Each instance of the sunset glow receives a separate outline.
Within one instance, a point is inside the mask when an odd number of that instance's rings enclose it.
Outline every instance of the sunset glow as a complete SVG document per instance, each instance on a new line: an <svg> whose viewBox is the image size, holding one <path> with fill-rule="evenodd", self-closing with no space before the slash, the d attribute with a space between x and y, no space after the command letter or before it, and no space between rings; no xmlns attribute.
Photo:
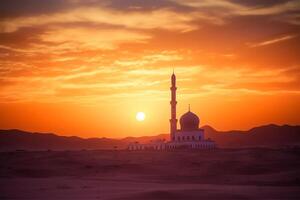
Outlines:
<svg viewBox="0 0 300 200"><path fill-rule="evenodd" d="M196 114L200 116L201 126L208 124L219 130L245 129L264 124L300 124L300 100L300 34L299 1L293 0L276 1L182 0L140 1L122 0L86 0L50 1L30 0L25 2L12 0L1 1L0 15L0 129L18 129L42 132L54 132L60 135L74 135L82 137L106 137L117 138L132 136L152 135L169 132L170 104L170 76L174 68L177 78L178 115L186 113L188 103ZM136 120L143 121L146 117L136 115L137 110L143 110L147 117L142 130Z"/></svg>
<svg viewBox="0 0 300 200"><path fill-rule="evenodd" d="M144 121L145 119L145 113L141 112L138 112L136 115L136 119L139 121Z"/></svg>

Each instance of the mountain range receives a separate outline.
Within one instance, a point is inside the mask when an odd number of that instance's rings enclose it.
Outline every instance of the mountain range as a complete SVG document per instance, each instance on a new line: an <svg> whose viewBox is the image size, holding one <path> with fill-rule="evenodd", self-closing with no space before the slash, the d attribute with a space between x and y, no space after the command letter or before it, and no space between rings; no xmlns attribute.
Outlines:
<svg viewBox="0 0 300 200"><path fill-rule="evenodd" d="M121 139L99 138L87 138L87 139L74 136L61 136L51 133L33 133L15 129L9 130L0 130L0 151L25 150L72 150L95 149L125 149L130 142L138 142L143 143L151 141L151 140L164 139L168 140L170 134L161 134L153 136L133 137L129 137ZM255 147L279 147L300 145L300 126L282 125L282 126L271 124L269 125L259 126L246 131L232 130L234 131L218 131L208 125L201 128L205 130L205 137L214 140L220 148L232 148Z"/></svg>

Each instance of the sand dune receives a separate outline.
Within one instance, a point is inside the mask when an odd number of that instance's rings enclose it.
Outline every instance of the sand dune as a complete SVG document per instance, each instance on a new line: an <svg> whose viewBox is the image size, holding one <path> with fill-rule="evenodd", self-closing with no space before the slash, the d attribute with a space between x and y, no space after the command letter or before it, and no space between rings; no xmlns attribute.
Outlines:
<svg viewBox="0 0 300 200"><path fill-rule="evenodd" d="M257 149L233 149L208 151L154 152L102 151L55 151L33 152L6 152L0 153L0 199L135 199L300 199L300 149Z"/></svg>

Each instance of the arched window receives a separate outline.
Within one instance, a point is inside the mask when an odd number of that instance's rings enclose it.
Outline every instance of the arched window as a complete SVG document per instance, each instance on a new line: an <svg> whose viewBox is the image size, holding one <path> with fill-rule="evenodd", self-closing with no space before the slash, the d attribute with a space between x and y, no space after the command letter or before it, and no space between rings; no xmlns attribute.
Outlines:
<svg viewBox="0 0 300 200"><path fill-rule="evenodd" d="M196 137L192 136L192 140L195 140L195 138Z"/></svg>
<svg viewBox="0 0 300 200"><path fill-rule="evenodd" d="M201 140L201 136L199 136L199 140Z"/></svg>
<svg viewBox="0 0 300 200"><path fill-rule="evenodd" d="M189 140L189 136L187 136L187 140Z"/></svg>
<svg viewBox="0 0 300 200"><path fill-rule="evenodd" d="M183 135L182 138L183 142L185 139L185 137Z"/></svg>
<svg viewBox="0 0 300 200"><path fill-rule="evenodd" d="M180 136L179 137L178 135L177 140L180 141Z"/></svg>

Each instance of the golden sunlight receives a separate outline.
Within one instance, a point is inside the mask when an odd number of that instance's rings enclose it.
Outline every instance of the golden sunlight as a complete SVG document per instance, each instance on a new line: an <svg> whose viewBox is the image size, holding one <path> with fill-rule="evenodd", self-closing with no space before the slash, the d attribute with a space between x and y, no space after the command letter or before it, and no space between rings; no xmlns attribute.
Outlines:
<svg viewBox="0 0 300 200"><path fill-rule="evenodd" d="M138 112L136 115L137 122L138 121L144 121L145 119L145 113L143 112Z"/></svg>

